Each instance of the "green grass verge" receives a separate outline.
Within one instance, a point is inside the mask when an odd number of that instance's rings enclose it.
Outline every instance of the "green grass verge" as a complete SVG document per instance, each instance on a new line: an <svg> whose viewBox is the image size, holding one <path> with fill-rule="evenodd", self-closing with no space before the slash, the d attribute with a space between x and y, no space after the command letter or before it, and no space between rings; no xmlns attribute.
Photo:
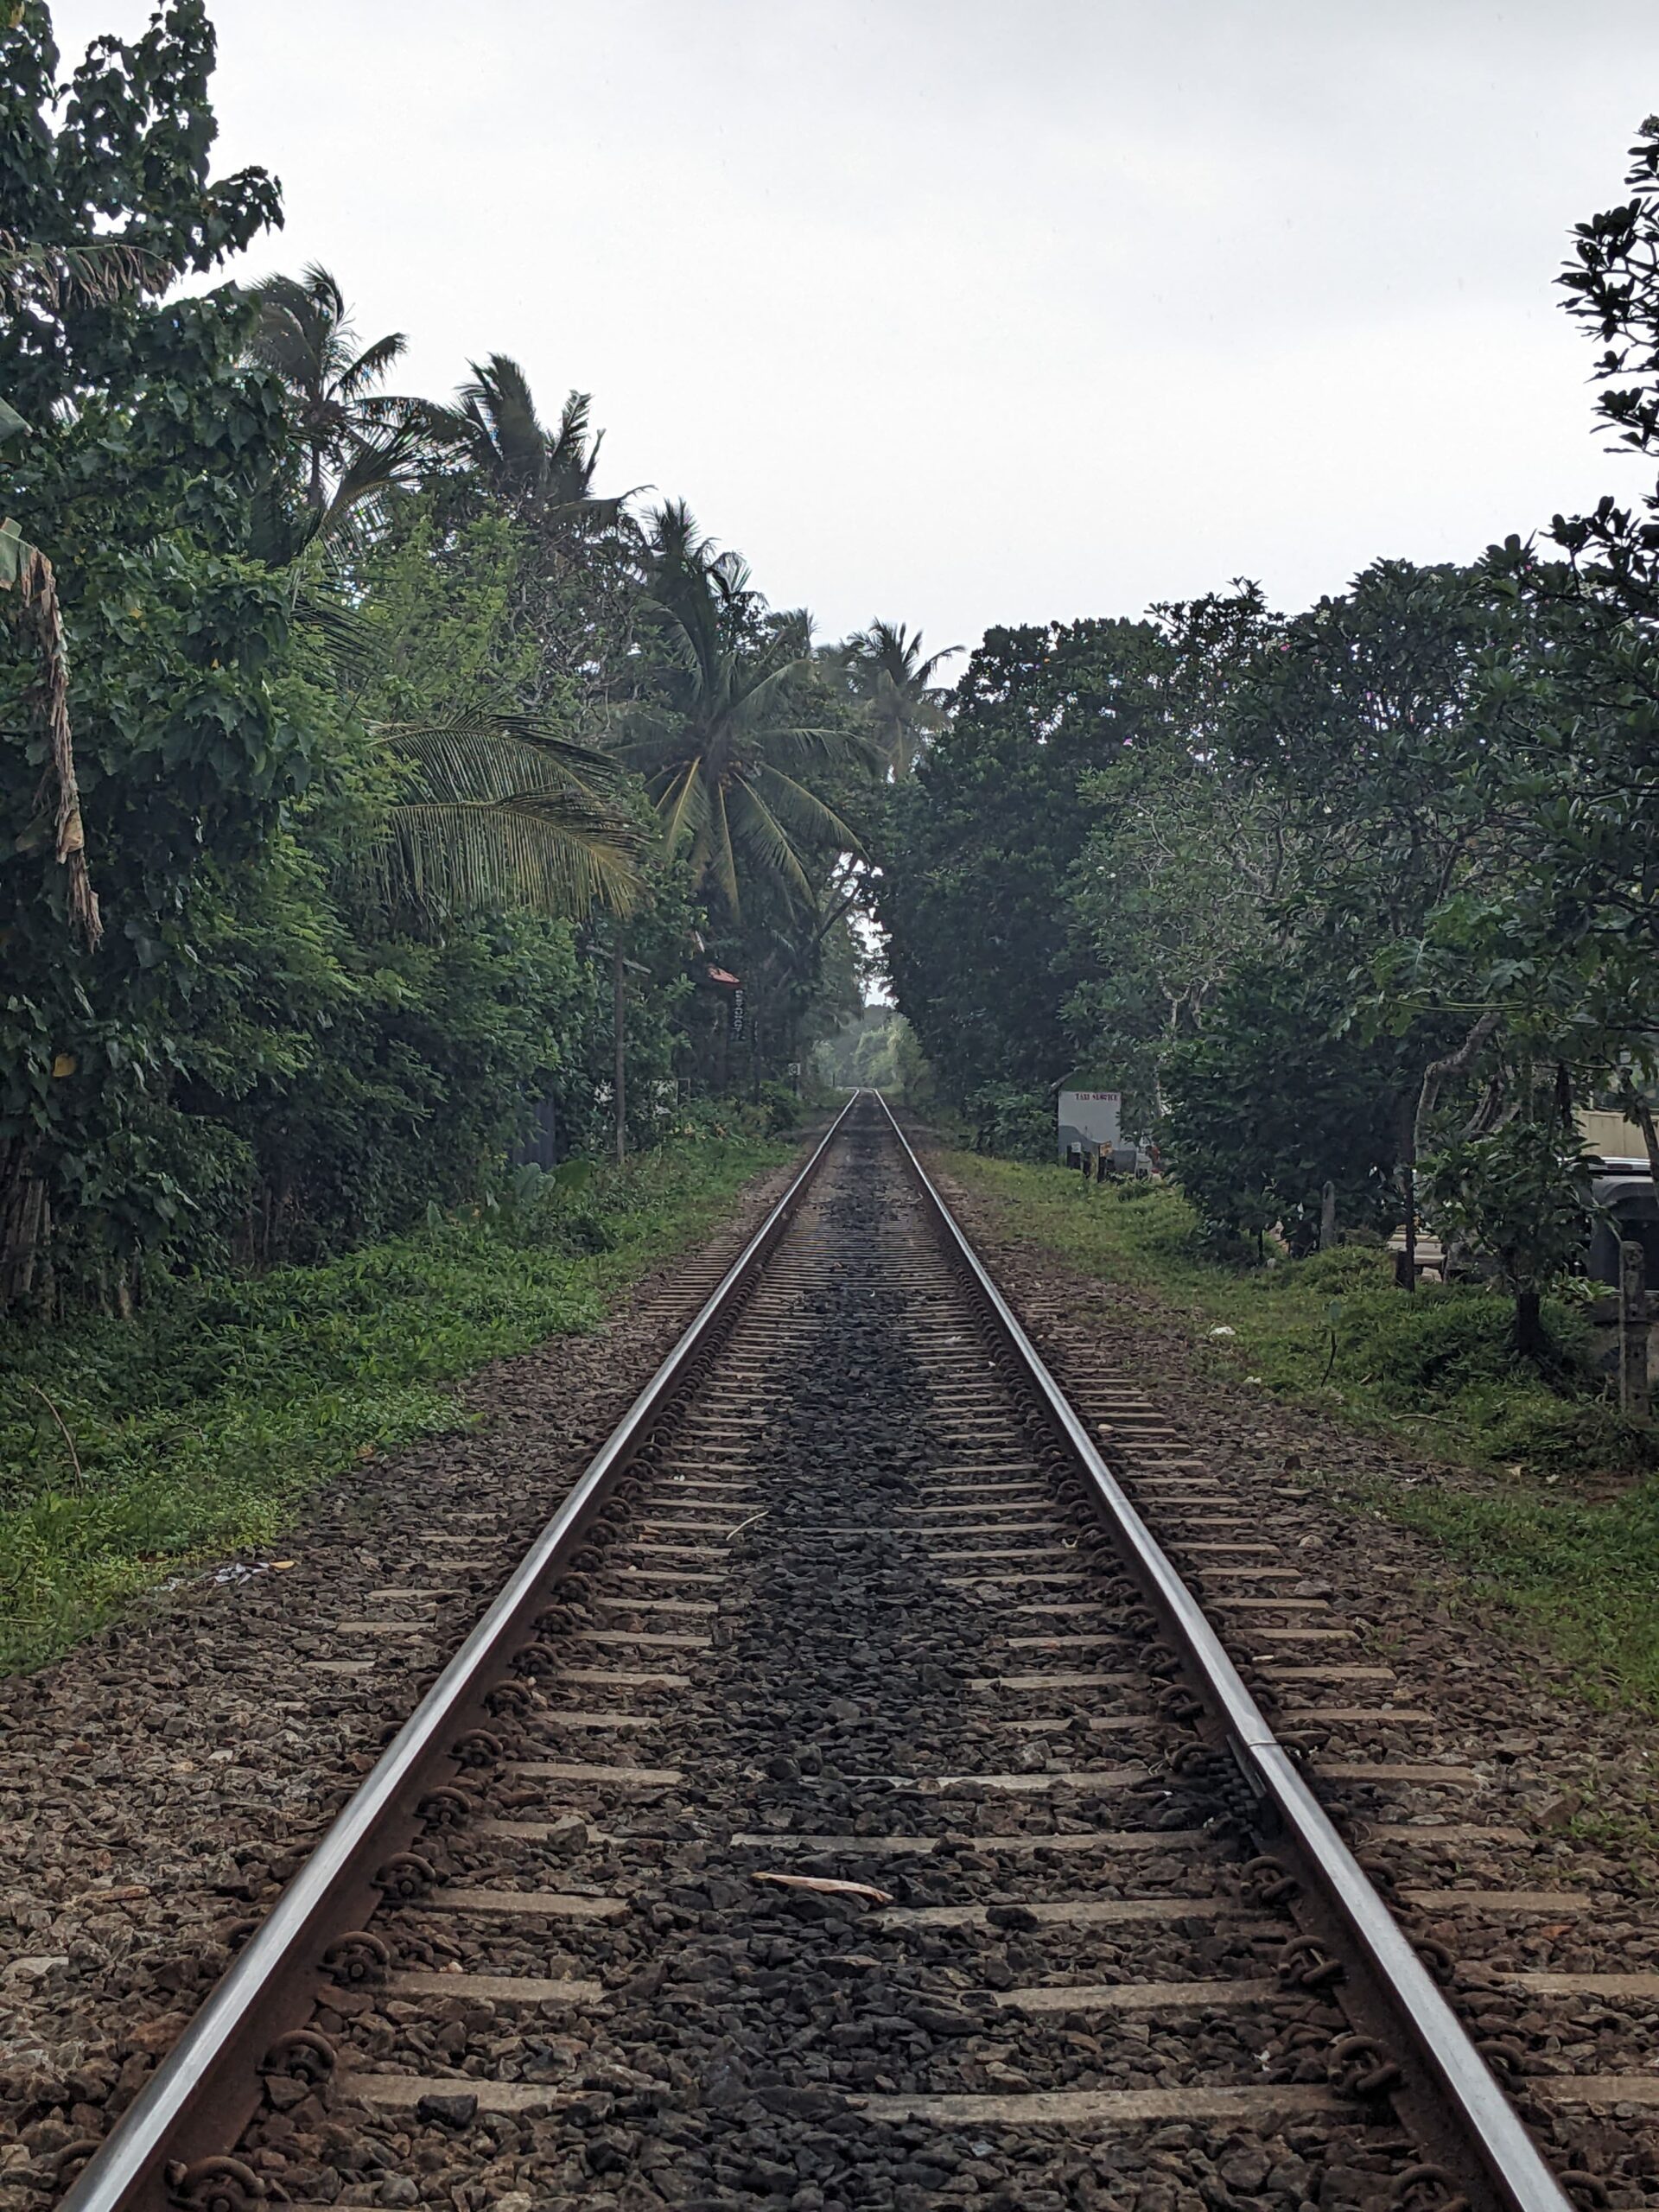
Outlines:
<svg viewBox="0 0 1659 2212"><path fill-rule="evenodd" d="M1563 1396L1510 1355L1510 1301L1485 1287L1425 1286L1411 1299L1394 1288L1388 1255L1354 1247L1243 1274L1206 1260L1196 1242L1194 1215L1178 1190L1147 1183L1096 1188L1068 1172L954 1153L943 1157L946 1171L994 1204L1000 1229L1018 1241L1049 1249L1084 1273L1144 1288L1186 1321L1202 1353L1233 1380L1490 1476L1481 1484L1342 1478L1344 1494L1433 1538L1513 1623L1570 1663L1599 1694L1659 1710L1659 1488L1654 1435L1631 1427L1593 1390ZM1581 1351L1587 1327L1580 1307L1549 1303L1546 1324L1568 1358Z"/></svg>
<svg viewBox="0 0 1659 2212"><path fill-rule="evenodd" d="M273 1542L307 1494L363 1457L467 1424L450 1385L484 1364L556 1335L592 1330L639 1274L702 1238L746 1180L790 1156L784 1142L732 1138L671 1147L597 1176L574 1198L550 1190L532 1206L447 1223L313 1267L176 1284L131 1322L92 1318L53 1329L0 1327L0 1672L37 1665L101 1624L146 1588L200 1561Z"/></svg>

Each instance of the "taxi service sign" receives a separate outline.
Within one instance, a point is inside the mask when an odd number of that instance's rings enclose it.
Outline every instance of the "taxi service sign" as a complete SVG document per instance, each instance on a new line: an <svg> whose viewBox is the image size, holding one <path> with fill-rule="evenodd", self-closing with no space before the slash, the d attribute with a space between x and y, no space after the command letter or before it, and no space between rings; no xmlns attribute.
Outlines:
<svg viewBox="0 0 1659 2212"><path fill-rule="evenodd" d="M1058 1118L1058 1159L1063 1162L1080 1149L1090 1153L1111 1152L1119 1146L1122 1097L1118 1090L1065 1090L1059 1092Z"/></svg>

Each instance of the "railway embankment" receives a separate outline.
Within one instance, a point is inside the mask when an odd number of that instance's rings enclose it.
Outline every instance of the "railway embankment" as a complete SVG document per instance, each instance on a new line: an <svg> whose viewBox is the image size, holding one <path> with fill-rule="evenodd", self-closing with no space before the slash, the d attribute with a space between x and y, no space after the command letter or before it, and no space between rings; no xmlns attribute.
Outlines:
<svg viewBox="0 0 1659 2212"><path fill-rule="evenodd" d="M1508 1347L1508 1303L1497 1293L1427 1285L1410 1300L1393 1287L1387 1254L1357 1246L1244 1274L1202 1255L1179 1193L1145 1184L1086 1186L1075 1175L940 1150L928 1155L1013 1294L1052 1302L1079 1344L1092 1340L1133 1361L1160 1400L1202 1427L1211 1446L1298 1487L1315 1511L1413 1590L1430 1594L1433 1617L1498 1631L1484 1665L1520 1664L1580 1706L1659 1716L1659 1482L1649 1471L1656 1440L1626 1423L1584 1374L1550 1380L1516 1363ZM1551 1305L1545 1314L1568 1362L1587 1330L1581 1307Z"/></svg>
<svg viewBox="0 0 1659 2212"><path fill-rule="evenodd" d="M75 2212L294 2204L611 2207L1041 2206L1055 2212L1306 2212L1561 2211L1659 2202L1653 2038L1659 1971L1652 1861L1632 1833L1615 1849L1579 1819L1620 1799L1638 1755L1514 1652L1435 1605L1433 1589L1210 1401L1172 1392L1132 1339L1039 1268L986 1274L867 1100L764 1227L619 1428L559 1441L594 1454L539 1534L528 1481L462 1481L378 1551L359 1529L352 1582L298 1634L268 1598L265 1642L211 1647L263 1733L237 1847L214 1861L215 1922L175 1933L177 1899L112 1864L37 1926L75 1942L31 1961L30 2066L8 2075L10 2190L29 2212L68 2184ZM18 1888L50 1889L55 1834L80 1847L112 1817L123 1742L78 1792L37 1770L31 1787L48 1808ZM283 1789L310 1789L315 1761L331 1795L273 1851ZM177 1856L207 1857L214 1808L198 1802ZM126 1730L169 1739L134 1684ZM196 1761L149 1781L158 1819Z"/></svg>
<svg viewBox="0 0 1659 2212"><path fill-rule="evenodd" d="M410 1235L302 1267L161 1283L137 1313L0 1325L0 1675L40 1664L108 1622L219 1578L237 1585L255 1571L281 1579L308 1501L332 1482L348 1479L352 1510L426 1478L429 1440L463 1434L462 1465L504 1414L494 1363L531 1355L536 1346L591 1335L632 1302L661 1303L660 1270L708 1238L750 1185L774 1175L795 1152L788 1142L734 1137L673 1145L577 1181L522 1176L499 1204L434 1219ZM406 1467L397 1455L413 1445L424 1453ZM586 1361L577 1356L567 1370L579 1382Z"/></svg>

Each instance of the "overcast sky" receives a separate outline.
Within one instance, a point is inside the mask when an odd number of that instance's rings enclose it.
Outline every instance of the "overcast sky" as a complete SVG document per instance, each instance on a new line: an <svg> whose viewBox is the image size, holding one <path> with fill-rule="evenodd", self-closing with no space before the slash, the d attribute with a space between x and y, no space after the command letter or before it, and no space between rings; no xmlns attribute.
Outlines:
<svg viewBox="0 0 1659 2212"><path fill-rule="evenodd" d="M288 223L249 257L251 273L321 259L340 276L365 338L397 327L411 340L403 387L442 395L492 349L517 355L550 416L570 385L591 391L607 435L601 489L652 484L747 555L774 603L808 606L830 635L881 616L924 625L931 645L973 642L990 623L1127 613L1253 575L1281 606L1303 605L1378 555L1456 558L1622 483L1591 429L1587 344L1561 315L1552 284L1571 223L1616 200L1633 130L1659 103L1659 10L1649 0L208 0L220 35L219 167L262 162L283 180ZM73 0L54 10L66 56L97 31L139 29L148 0Z"/></svg>

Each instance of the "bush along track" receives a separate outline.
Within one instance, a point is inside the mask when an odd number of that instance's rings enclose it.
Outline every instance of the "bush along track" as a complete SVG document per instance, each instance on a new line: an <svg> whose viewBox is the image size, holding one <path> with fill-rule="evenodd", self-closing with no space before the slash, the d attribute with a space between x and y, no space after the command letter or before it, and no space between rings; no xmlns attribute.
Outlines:
<svg viewBox="0 0 1659 2212"><path fill-rule="evenodd" d="M471 1426L480 1418L454 1391L458 1378L549 1338L594 1329L630 1284L705 1234L747 1180L788 1156L789 1147L760 1139L731 1137L671 1147L578 1183L523 1173L495 1205L317 1266L172 1286L130 1323L96 1318L45 1332L10 1325L0 1341L0 1670L36 1665L95 1628L140 1593L210 1559L271 1544L308 1493L353 1465L419 1437Z"/></svg>
<svg viewBox="0 0 1659 2212"><path fill-rule="evenodd" d="M1198 1247L1192 1211L1176 1190L1143 1183L1098 1189L1060 1171L950 1153L939 1163L969 1200L969 1215L992 1240L1055 1256L1078 1273L1132 1294L1112 1300L1112 1328L1135 1328L1156 1343L1156 1364L1178 1370L1182 1389L1198 1377L1258 1400L1300 1464L1299 1479L1317 1482L1433 1540L1521 1635L1572 1662L1593 1695L1659 1710L1659 1497L1654 1490L1655 1438L1624 1421L1587 1380L1558 1388L1511 1357L1510 1301L1496 1290L1427 1286L1410 1300L1393 1287L1386 1254L1357 1246L1244 1273L1217 1263ZM1547 1300L1543 1317L1567 1373L1581 1357L1586 1330L1581 1308Z"/></svg>

